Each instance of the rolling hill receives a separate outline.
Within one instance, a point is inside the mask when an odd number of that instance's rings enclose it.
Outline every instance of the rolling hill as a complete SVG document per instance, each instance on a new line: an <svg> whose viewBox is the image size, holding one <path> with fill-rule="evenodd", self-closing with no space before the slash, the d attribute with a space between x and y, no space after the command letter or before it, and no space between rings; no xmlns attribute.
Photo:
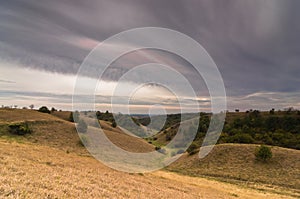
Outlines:
<svg viewBox="0 0 300 199"><path fill-rule="evenodd" d="M211 154L202 160L198 160L196 155L191 156L184 154L179 160L163 170L146 174L130 174L112 170L93 158L80 144L74 123L64 120L68 114L63 117L42 113L32 110L6 109L0 109L0 165L1 169L0 174L0 197L7 198L143 198L270 198L299 198L299 151L277 147L273 148L274 158L268 165L255 162L253 155L254 145L218 145ZM154 146L149 144L144 140L123 132L118 128L113 128L108 121L99 121L105 133L112 142L126 150L138 152L145 152L154 150ZM23 136L9 134L9 124L27 123L32 132Z"/></svg>
<svg viewBox="0 0 300 199"><path fill-rule="evenodd" d="M273 158L268 162L263 162L256 160L254 153L257 145L243 144L221 144L215 146L211 153L203 159L199 159L198 154L191 155L185 154L175 162L168 167L167 170L172 171L191 176L207 176L216 178L220 180L231 182L236 182L238 181L250 184L263 183L272 186L279 186L294 189L300 194L300 151L278 147L272 147Z"/></svg>

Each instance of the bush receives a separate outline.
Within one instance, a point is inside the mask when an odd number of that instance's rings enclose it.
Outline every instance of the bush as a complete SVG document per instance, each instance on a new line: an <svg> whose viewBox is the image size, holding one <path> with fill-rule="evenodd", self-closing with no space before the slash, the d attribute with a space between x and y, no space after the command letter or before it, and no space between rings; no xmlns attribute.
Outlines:
<svg viewBox="0 0 300 199"><path fill-rule="evenodd" d="M166 137L166 141L171 141L172 139L172 135L169 133L167 133Z"/></svg>
<svg viewBox="0 0 300 199"><path fill-rule="evenodd" d="M193 142L187 150L188 154L189 152L189 155L193 155L193 154L197 153L198 145L194 143Z"/></svg>
<svg viewBox="0 0 300 199"><path fill-rule="evenodd" d="M255 155L258 160L261 160L265 162L271 159L272 157L272 153L271 148L264 145L262 145L256 149L255 154Z"/></svg>
<svg viewBox="0 0 300 199"><path fill-rule="evenodd" d="M157 151L161 149L161 147L160 146L156 146L155 149Z"/></svg>
<svg viewBox="0 0 300 199"><path fill-rule="evenodd" d="M31 131L27 123L23 123L25 124L13 124L9 125L10 133L17 135L23 135L31 133Z"/></svg>
<svg viewBox="0 0 300 199"><path fill-rule="evenodd" d="M114 128L116 128L117 127L117 123L114 121L113 121L111 126Z"/></svg>
<svg viewBox="0 0 300 199"><path fill-rule="evenodd" d="M249 144L254 143L254 140L251 135L247 134L239 133L235 135L228 138L228 141L232 143L240 143Z"/></svg>
<svg viewBox="0 0 300 199"><path fill-rule="evenodd" d="M74 123L73 112L71 112L69 116L69 121Z"/></svg>
<svg viewBox="0 0 300 199"><path fill-rule="evenodd" d="M43 113L47 113L50 114L50 110L45 106L41 106L43 107L40 107L38 111Z"/></svg>
<svg viewBox="0 0 300 199"><path fill-rule="evenodd" d="M81 133L85 133L87 130L87 125L84 120L80 119L82 120L79 120L77 127L78 132Z"/></svg>

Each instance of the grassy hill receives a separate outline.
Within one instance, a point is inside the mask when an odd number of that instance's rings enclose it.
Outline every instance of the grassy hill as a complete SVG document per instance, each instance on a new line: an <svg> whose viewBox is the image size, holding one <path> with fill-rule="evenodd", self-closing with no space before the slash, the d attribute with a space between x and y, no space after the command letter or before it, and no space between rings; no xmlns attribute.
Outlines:
<svg viewBox="0 0 300 199"><path fill-rule="evenodd" d="M269 162L263 162L256 160L254 153L257 145L243 144L221 144L215 146L213 150L209 155L202 159L199 159L198 154L191 155L185 154L177 161L169 166L167 170L181 173L186 175L197 176L205 176L214 177L220 180L231 182L236 182L238 181L250 184L262 183L276 186L280 186L295 189L300 195L300 151L278 147L272 147L273 157Z"/></svg>
<svg viewBox="0 0 300 199"><path fill-rule="evenodd" d="M55 116L64 120L69 121L70 119L70 117L71 111L53 111L55 112L51 112L51 115Z"/></svg>
<svg viewBox="0 0 300 199"><path fill-rule="evenodd" d="M238 198L288 198L299 197L299 167L299 151L277 147L273 148L274 158L267 164L255 162L253 152L255 145L218 145L211 154L202 160L198 160L196 155L191 156L184 154L180 159L165 170L147 174L129 174L112 170L91 157L85 148L81 146L74 124L66 120L69 113L62 112L61 115L53 115L30 110L8 109L0 109L0 198L108 198ZM119 127L113 128L109 121L101 121L100 123L105 133L113 143L126 150L136 152L145 152L154 150L154 146L149 144L144 140L123 132ZM9 124L27 123L32 133L21 136L9 133ZM233 182L236 184L230 184L219 181Z"/></svg>
<svg viewBox="0 0 300 199"><path fill-rule="evenodd" d="M1 169L0 174L0 198L189 198L193 199L198 198L216 199L215 198L231 199L239 197L247 199L264 198L268 199L287 198L293 198L289 196L276 194L271 192L261 191L201 178L195 178L162 171L146 174L131 174L115 171L106 167L96 160L90 157L79 156L74 153L67 153L61 150L51 147L25 143L7 142L0 138L0 163Z"/></svg>
<svg viewBox="0 0 300 199"><path fill-rule="evenodd" d="M66 116L70 114L70 112L58 112L59 114L51 114L43 113L33 110L5 109L0 109L0 137L5 137L8 139L17 140L20 142L30 142L62 149L69 152L87 153L84 147L80 146L80 140L74 124L68 121L69 117ZM154 146L149 144L143 139L131 136L125 133L118 128L113 128L109 122L101 121L101 126L108 138L115 144L125 150L133 152L148 152L154 150ZM8 125L18 123L26 123L33 132L21 137L17 135L10 135Z"/></svg>
<svg viewBox="0 0 300 199"><path fill-rule="evenodd" d="M119 127L113 128L110 123L105 121L101 121L100 123L101 127L104 131L107 136L112 142L113 143L119 147L127 151L139 153L143 153L147 152L154 151L155 147L147 142L143 139L133 136L127 134L122 131Z"/></svg>
<svg viewBox="0 0 300 199"><path fill-rule="evenodd" d="M49 114L44 114L39 112L35 110L31 110L15 109L4 109L0 108L0 124L12 122L25 121L37 121L35 120L42 121L62 121L57 118L54 117Z"/></svg>

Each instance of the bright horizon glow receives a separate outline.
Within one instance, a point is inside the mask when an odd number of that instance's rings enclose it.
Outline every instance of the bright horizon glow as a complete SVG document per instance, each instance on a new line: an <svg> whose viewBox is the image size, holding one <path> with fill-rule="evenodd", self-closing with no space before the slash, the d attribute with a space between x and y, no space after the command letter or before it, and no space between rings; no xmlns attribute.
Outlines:
<svg viewBox="0 0 300 199"><path fill-rule="evenodd" d="M18 105L18 107L27 107L31 104L34 104L36 108L46 105L46 106L64 110L72 110L72 97L76 75L71 75L55 73L27 68L19 64L14 64L2 61L0 63L0 105L9 106ZM261 91L241 96L228 96L228 110L233 111L237 109L244 111L251 109L259 109L264 111L268 111L272 108L279 109L283 109L289 107L300 108L299 97L299 93L293 92L288 94L279 92L265 92ZM140 91L136 93L129 107L132 114L147 114L154 104L159 104L164 101L170 100L171 102L175 101L174 96L160 87L154 88L143 87ZM100 87L97 88L96 93L103 101L97 100L96 108L102 111L111 110L110 99L118 82L108 81L101 81ZM200 110L196 110L186 104L184 108L183 112L210 112L210 96L198 96L195 100L199 100ZM180 107L166 104L162 106L171 113L176 113L180 112ZM125 83L129 90L135 88L139 85L132 83ZM277 104L265 104L265 101L272 101ZM186 96L180 96L184 99L189 100L194 100ZM134 104L134 102L139 102L141 101L145 104ZM125 106L121 104L115 104L119 107Z"/></svg>
<svg viewBox="0 0 300 199"><path fill-rule="evenodd" d="M0 62L0 79L6 80L9 76L9 80L0 82L1 87L0 92L5 94L0 95L0 104L6 106L11 106L18 105L18 107L27 107L31 104L34 104L36 108L46 105L47 106L65 110L72 110L72 96L76 79L76 75L68 75L31 69L5 62ZM164 108L174 113L180 111L180 107L172 104L172 101L177 99L164 89L160 87L149 87L145 86L138 90L131 98L132 104L129 105L130 109L133 113L146 113L152 108L152 105L158 104L164 100L169 100L171 104L162 105ZM104 98L103 102L97 100L95 106L102 110L111 110L111 104L108 103L117 85L117 82L107 81L101 81L101 82L95 93L97 97L99 95ZM137 84L124 82L126 88L130 90L139 86ZM187 105L185 108L184 112L200 112L195 110ZM86 77L86 81L94 81L94 79ZM117 107L128 106L121 104L116 104ZM134 104L134 102L143 103L141 104ZM185 96L183 98L189 99L189 97ZM208 99L206 98L198 98L201 99Z"/></svg>

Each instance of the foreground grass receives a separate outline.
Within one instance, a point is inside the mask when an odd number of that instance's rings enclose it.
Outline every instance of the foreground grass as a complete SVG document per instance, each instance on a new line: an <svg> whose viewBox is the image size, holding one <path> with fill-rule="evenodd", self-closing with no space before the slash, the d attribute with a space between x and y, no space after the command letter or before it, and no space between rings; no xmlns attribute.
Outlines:
<svg viewBox="0 0 300 199"><path fill-rule="evenodd" d="M289 198L291 197L270 193L257 191L237 186L200 178L194 178L162 171L142 175L136 174L129 174L115 171L106 167L93 158L80 156L74 153L67 153L61 150L29 143L24 144L13 142L7 142L0 138L0 164L1 168L0 183L0 197L11 198L234 198L238 197L243 198Z"/></svg>
<svg viewBox="0 0 300 199"><path fill-rule="evenodd" d="M254 162L253 145L220 145L211 154L201 161L194 156L183 156L180 160L169 167L167 171L160 171L149 174L129 174L116 171L108 168L91 157L84 147L79 144L79 139L74 124L51 115L29 110L0 110L0 198L238 198L286 198L299 197L299 155L298 151L279 148L275 148L275 156L271 167ZM136 152L145 152L154 150L153 145L149 145L146 141L132 137L121 132L119 128L112 128L109 123L101 122L102 127L111 141L125 150ZM7 126L12 123L24 122L26 118L32 133L25 136L20 136L9 134ZM229 182L240 182L235 185L217 181L213 179ZM176 173L168 171L176 171Z"/></svg>

